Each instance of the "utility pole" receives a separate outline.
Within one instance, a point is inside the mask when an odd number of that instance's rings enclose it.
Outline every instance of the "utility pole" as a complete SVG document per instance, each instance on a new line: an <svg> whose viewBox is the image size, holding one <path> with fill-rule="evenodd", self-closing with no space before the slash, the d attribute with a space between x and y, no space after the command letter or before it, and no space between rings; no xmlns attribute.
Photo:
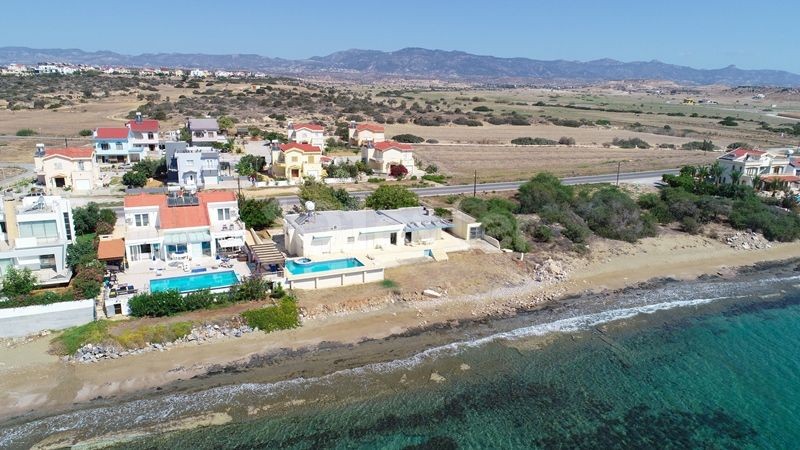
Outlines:
<svg viewBox="0 0 800 450"><path fill-rule="evenodd" d="M473 197L476 197L477 191L477 170L475 170L474 175L473 193Z"/></svg>
<svg viewBox="0 0 800 450"><path fill-rule="evenodd" d="M68 142L66 136L64 139L65 144L65 148L68 148Z"/></svg>
<svg viewBox="0 0 800 450"><path fill-rule="evenodd" d="M621 165L622 161L618 161L618 168L616 178L616 185L618 188L619 184L620 174Z"/></svg>

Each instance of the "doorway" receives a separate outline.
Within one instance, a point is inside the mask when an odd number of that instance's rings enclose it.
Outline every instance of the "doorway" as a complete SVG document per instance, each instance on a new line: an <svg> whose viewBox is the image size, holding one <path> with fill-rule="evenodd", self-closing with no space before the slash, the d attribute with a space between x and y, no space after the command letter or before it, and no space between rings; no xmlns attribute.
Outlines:
<svg viewBox="0 0 800 450"><path fill-rule="evenodd" d="M412 241L412 232L406 232L405 235L405 242L407 243L411 243Z"/></svg>
<svg viewBox="0 0 800 450"><path fill-rule="evenodd" d="M65 178L63 177L57 177L55 178L54 179L55 187L62 188L65 186Z"/></svg>
<svg viewBox="0 0 800 450"><path fill-rule="evenodd" d="M395 245L397 245L397 234L398 233L394 232L390 234L390 244Z"/></svg>

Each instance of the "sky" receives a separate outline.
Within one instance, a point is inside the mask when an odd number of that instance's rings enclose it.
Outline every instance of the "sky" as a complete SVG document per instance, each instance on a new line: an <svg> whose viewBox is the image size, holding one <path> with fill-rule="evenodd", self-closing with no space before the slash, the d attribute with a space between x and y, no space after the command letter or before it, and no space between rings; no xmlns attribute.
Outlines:
<svg viewBox="0 0 800 450"><path fill-rule="evenodd" d="M0 46L23 46L37 48L77 48L88 51L108 50L126 54L170 52L185 53L249 53L293 59L301 59L353 48L390 51L408 47L454 50L503 57L524 57L547 60L560 59L585 61L609 57L623 61L660 61L699 68L720 68L732 64L744 69L777 69L800 73L800 22L800 2L791 0L748 2L739 0L605 1L534 0L448 1L427 0L363 1L311 0L278 2L266 0L159 0L114 1L84 0L3 0L1 5Z"/></svg>

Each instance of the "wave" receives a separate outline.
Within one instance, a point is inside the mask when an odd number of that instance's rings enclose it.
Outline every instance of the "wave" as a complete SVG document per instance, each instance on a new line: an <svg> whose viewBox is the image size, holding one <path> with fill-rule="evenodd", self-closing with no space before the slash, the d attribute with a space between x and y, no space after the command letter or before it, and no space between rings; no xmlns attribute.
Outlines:
<svg viewBox="0 0 800 450"><path fill-rule="evenodd" d="M726 296L672 301L611 310L577 316L515 329L472 340L462 341L432 348L403 359L364 365L356 368L345 369L322 376L310 378L298 378L271 383L246 383L219 387L189 394L171 394L155 399L136 400L110 406L77 411L37 420L8 429L0 433L0 449L37 436L73 430L90 430L100 434L151 426L190 415L203 413L229 405L245 394L250 400L254 398L265 399L303 386L332 384L338 378L387 373L405 368L410 368L438 358L454 356L468 349L482 346L496 341L515 340L557 333L567 333L587 330L602 324L630 318L642 314L650 314L670 309L697 306L732 297Z"/></svg>

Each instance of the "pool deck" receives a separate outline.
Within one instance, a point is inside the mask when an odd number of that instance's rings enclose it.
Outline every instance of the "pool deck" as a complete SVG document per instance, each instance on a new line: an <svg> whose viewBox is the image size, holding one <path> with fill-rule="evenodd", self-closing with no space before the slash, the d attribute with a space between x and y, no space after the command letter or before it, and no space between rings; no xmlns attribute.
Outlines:
<svg viewBox="0 0 800 450"><path fill-rule="evenodd" d="M172 265L159 260L155 266L149 261L143 261L131 263L128 269L124 272L118 273L117 278L118 283L123 284L131 284L140 292L149 292L150 284L150 280L217 272L228 271L233 270L240 279L249 277L251 272L246 262L231 260L233 268L224 268L219 266L220 261L210 257L203 257L199 258L195 258L189 261L192 269L202 267L206 268L205 272L194 273L190 271L185 273L180 262L173 262ZM158 276L155 267L162 268L160 276Z"/></svg>

